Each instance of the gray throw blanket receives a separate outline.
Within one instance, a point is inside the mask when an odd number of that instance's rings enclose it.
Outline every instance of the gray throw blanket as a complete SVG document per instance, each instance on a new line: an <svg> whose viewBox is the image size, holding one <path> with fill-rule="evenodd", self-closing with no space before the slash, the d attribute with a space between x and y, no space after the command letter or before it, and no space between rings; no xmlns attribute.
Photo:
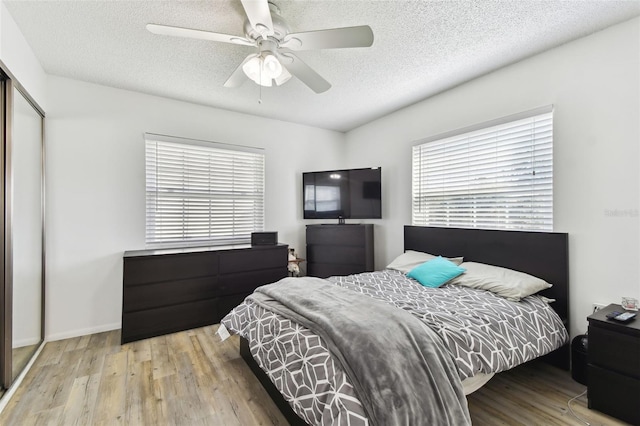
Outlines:
<svg viewBox="0 0 640 426"><path fill-rule="evenodd" d="M467 403L458 374L451 355L445 348L439 336L412 314L377 300L337 286L318 278L307 277L303 278L286 278L276 283L258 288L251 298L262 307L303 325L320 336L348 375L372 425L471 425Z"/></svg>

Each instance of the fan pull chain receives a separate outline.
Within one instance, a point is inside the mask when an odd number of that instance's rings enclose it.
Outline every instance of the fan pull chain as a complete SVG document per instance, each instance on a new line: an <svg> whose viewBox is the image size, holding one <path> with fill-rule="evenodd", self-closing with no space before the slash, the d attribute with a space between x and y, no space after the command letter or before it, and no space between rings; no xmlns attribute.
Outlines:
<svg viewBox="0 0 640 426"><path fill-rule="evenodd" d="M262 72L263 64L264 63L260 62L259 67L259 78L260 84L258 85L259 87L259 95L258 104L261 105L262 103Z"/></svg>

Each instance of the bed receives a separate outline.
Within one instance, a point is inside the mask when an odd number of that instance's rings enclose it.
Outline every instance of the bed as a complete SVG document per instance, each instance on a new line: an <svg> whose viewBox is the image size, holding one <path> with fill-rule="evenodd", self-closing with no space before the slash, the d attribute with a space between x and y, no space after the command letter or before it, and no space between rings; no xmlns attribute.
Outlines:
<svg viewBox="0 0 640 426"><path fill-rule="evenodd" d="M566 234L422 227L406 226L404 230L404 248L406 253L416 252L437 254L446 258L465 257L462 266L477 263L502 267L539 277L553 286L518 302L506 302L504 298L483 290L448 284L438 289L425 289L398 270L390 269L370 274L328 278L333 285L400 307L397 311L408 311L435 330L453 356L465 393L475 390L493 375L545 353L545 360L567 370L569 361L568 340L568 240ZM283 317L250 301L246 301L221 321L224 326L241 335L241 354L291 424L372 424L375 417L358 398L358 391L342 368L343 364L334 360L318 335L299 323ZM505 338L500 334L514 318L529 317L532 311L536 316L532 323L513 325L518 330L527 330L531 341L519 346L511 345L512 336ZM460 343L455 329L466 329L478 321L475 311L490 319L498 315L504 316L492 330L472 331L473 338L464 337L468 342ZM489 305L496 302L515 311L502 315ZM540 320L538 313L549 316ZM365 377L376 376L370 372ZM439 393L432 388L429 393Z"/></svg>

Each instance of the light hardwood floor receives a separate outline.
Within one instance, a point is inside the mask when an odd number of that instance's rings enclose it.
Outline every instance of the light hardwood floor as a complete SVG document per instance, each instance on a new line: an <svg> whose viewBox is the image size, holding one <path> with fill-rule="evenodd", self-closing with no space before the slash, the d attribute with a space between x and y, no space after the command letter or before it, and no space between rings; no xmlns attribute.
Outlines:
<svg viewBox="0 0 640 426"><path fill-rule="evenodd" d="M283 425L288 424L238 354L238 340L235 335L221 344L216 334L216 325L121 345L119 330L48 343L0 417L0 425L220 425L226 426ZM540 363L533 363L496 375L489 383L468 398L474 425L582 425L569 413L566 402L572 397L584 391L585 387L573 381L568 373ZM624 424L587 408L583 396L573 404L574 411L593 425L617 425Z"/></svg>

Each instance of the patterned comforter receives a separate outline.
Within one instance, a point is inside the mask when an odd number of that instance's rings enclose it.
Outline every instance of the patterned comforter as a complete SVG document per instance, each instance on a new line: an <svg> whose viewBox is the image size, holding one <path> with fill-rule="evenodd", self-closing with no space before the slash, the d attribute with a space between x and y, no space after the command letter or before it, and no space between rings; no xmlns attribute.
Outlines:
<svg viewBox="0 0 640 426"><path fill-rule="evenodd" d="M518 302L512 302L488 292L454 285L447 285L434 289L424 287L397 271L385 270L377 272L327 279L335 284L391 304L408 311L423 321L439 335L454 359L461 379L471 377L479 372L492 373L503 371L552 351L568 341L568 334L557 314L540 296L530 296ZM291 405L296 413L309 424L324 425L369 425L362 406L347 376L333 358L320 338L304 327L264 309L253 302L250 296L223 319L222 323L230 330L247 339L254 358Z"/></svg>

